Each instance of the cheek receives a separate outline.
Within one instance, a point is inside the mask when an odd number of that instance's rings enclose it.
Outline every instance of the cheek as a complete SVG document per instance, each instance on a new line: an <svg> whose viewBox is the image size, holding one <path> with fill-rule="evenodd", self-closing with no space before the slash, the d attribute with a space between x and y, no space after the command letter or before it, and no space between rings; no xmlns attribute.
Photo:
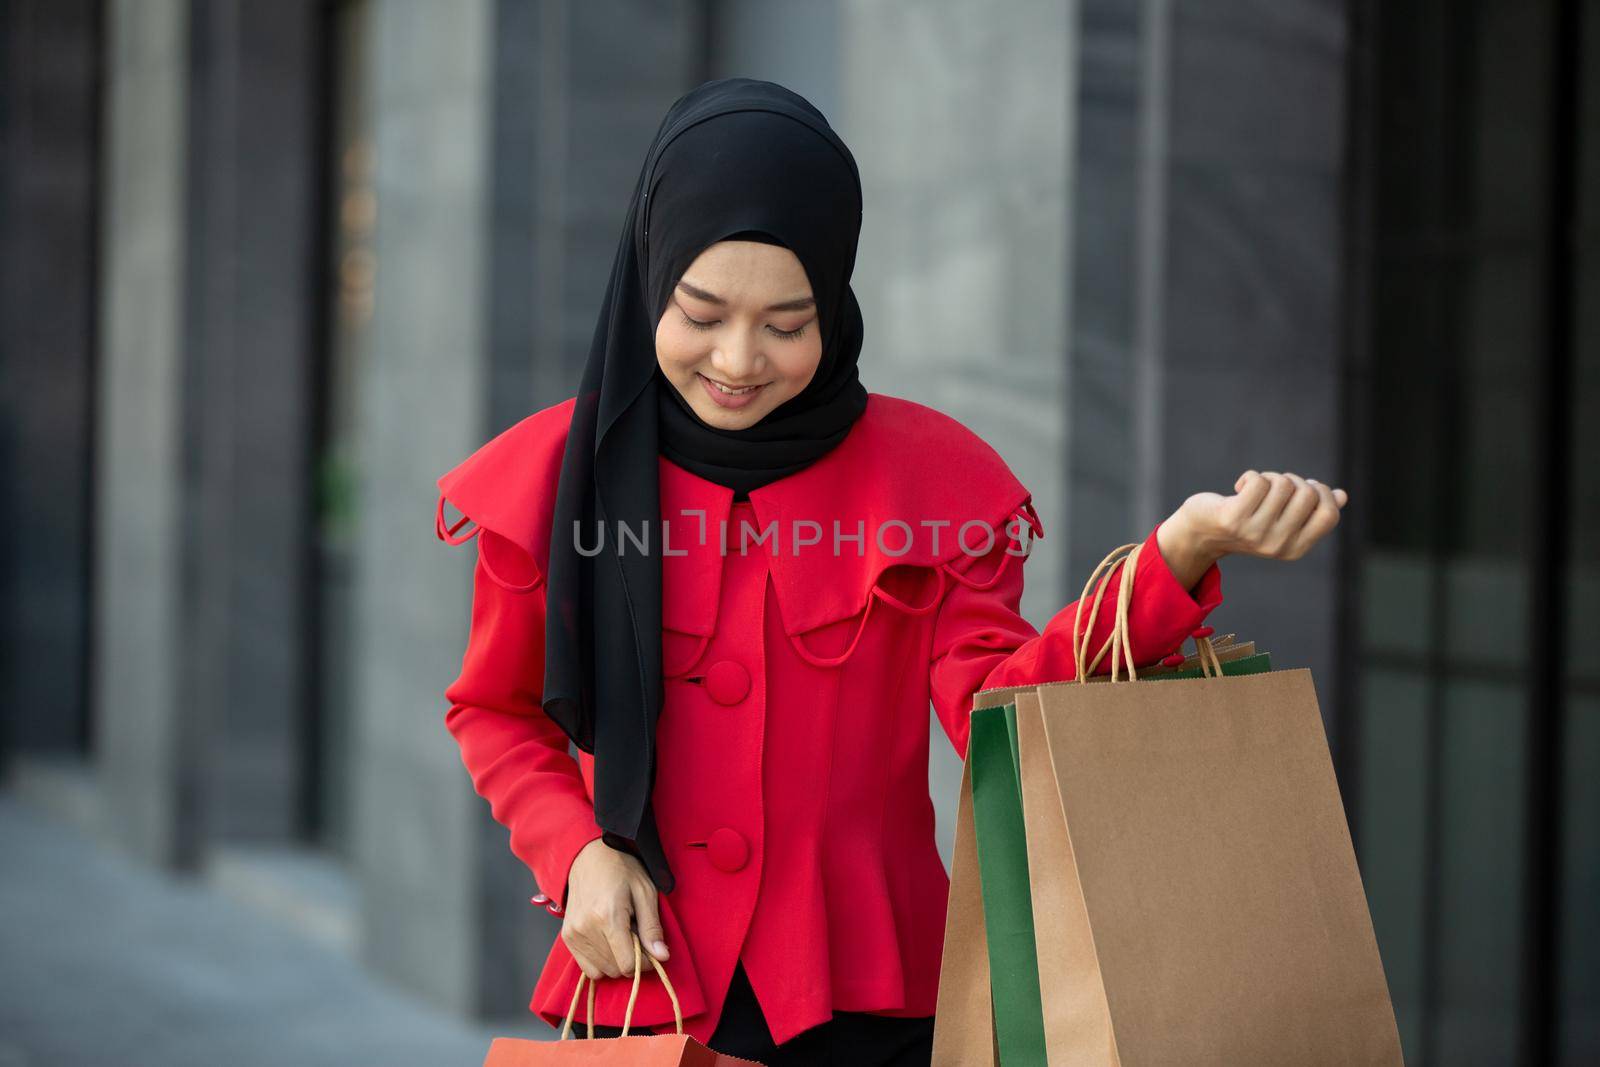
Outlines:
<svg viewBox="0 0 1600 1067"><path fill-rule="evenodd" d="M793 391L797 392L805 387L814 376L820 364L822 351L820 339L813 339L803 343L782 346L774 362L778 364L785 379L791 384Z"/></svg>
<svg viewBox="0 0 1600 1067"><path fill-rule="evenodd" d="M655 337L655 343L658 362L668 375L686 373L689 368L702 360L705 347L701 340L685 327L672 323L670 311L658 325Z"/></svg>

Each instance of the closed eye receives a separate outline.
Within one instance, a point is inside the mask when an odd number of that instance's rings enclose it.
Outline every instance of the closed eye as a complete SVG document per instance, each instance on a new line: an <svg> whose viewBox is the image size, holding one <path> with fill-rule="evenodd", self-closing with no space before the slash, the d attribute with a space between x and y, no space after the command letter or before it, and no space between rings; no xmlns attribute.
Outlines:
<svg viewBox="0 0 1600 1067"><path fill-rule="evenodd" d="M680 313L683 322L687 327L697 330L707 330L713 328L719 324L721 320L715 320L705 321L694 319L680 308ZM803 335L809 323L792 330L785 331L769 324L767 328L774 336L786 340L794 340Z"/></svg>
<svg viewBox="0 0 1600 1067"><path fill-rule="evenodd" d="M798 339L805 331L807 323L795 329L788 331L784 331L769 325L768 328L775 336L785 340L791 340Z"/></svg>

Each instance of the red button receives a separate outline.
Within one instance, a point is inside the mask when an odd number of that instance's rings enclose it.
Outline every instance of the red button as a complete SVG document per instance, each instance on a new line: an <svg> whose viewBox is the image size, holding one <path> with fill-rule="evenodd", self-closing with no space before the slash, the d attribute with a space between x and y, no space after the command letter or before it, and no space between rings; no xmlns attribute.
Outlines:
<svg viewBox="0 0 1600 1067"><path fill-rule="evenodd" d="M711 834L707 842L707 851L711 863L720 870L731 873L739 870L745 866L749 855L749 847L744 837L735 830L724 827L716 830Z"/></svg>
<svg viewBox="0 0 1600 1067"><path fill-rule="evenodd" d="M1162 663L1167 666L1178 666L1185 662L1186 656L1181 652L1176 652L1169 655L1162 660Z"/></svg>
<svg viewBox="0 0 1600 1067"><path fill-rule="evenodd" d="M708 693L713 700L722 705L736 704L745 698L750 689L750 676L747 670L737 662L724 660L711 665L705 674L705 686Z"/></svg>
<svg viewBox="0 0 1600 1067"><path fill-rule="evenodd" d="M1203 638L1211 636L1214 632L1214 628L1208 625L1200 627L1192 632L1193 638Z"/></svg>

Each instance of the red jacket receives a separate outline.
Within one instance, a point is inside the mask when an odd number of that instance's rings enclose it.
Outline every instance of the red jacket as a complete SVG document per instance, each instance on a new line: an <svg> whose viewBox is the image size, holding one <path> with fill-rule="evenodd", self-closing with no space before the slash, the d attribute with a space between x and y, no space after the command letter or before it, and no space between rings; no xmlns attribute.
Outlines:
<svg viewBox="0 0 1600 1067"><path fill-rule="evenodd" d="M677 885L659 904L671 957L665 967L680 996L688 1032L704 1042L715 1028L736 960L741 958L776 1041L781 1042L843 1010L921 1016L934 1013L948 887L928 788L929 702L958 754L965 754L971 696L982 688L1074 678L1073 603L1056 614L1041 636L1019 613L1024 548L1043 532L1027 491L993 449L957 421L926 406L873 393L847 439L816 463L732 503L732 491L659 459L662 512L670 542L663 563L664 706L659 721L654 811ZM559 915L571 860L599 832L590 802L593 765L540 710L545 602L542 585L556 481L574 400L525 417L439 479L438 534L449 541L479 540L470 633L461 672L446 690L448 727L473 782ZM1151 530L1139 558L1129 620L1134 660L1147 666L1174 652L1222 598L1215 564L1190 595L1168 571ZM558 937L533 991L530 1009L557 1025L568 1008L580 969ZM669 1030L672 1009L659 983L644 982L635 1024ZM620 1026L631 982L601 982L595 1022ZM1120 566L1111 575L1090 650L1099 650L1109 633ZM463 516L445 527L446 498Z"/></svg>

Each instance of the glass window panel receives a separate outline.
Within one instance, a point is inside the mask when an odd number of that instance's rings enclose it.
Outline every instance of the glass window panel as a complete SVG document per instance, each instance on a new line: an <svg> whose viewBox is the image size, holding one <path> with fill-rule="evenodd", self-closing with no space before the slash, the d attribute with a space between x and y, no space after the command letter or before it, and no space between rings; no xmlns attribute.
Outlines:
<svg viewBox="0 0 1600 1067"><path fill-rule="evenodd" d="M1559 1062L1567 1067L1600 1063L1600 475L1594 468L1600 449L1600 68L1600 2L1589 0L1582 6L1578 112L1580 129L1575 160L1579 239L1574 285L1573 379L1568 392L1572 450L1567 572L1565 576L1567 646L1562 660L1568 716L1564 725L1564 788L1559 945Z"/></svg>
<svg viewBox="0 0 1600 1067"><path fill-rule="evenodd" d="M1478 557L1513 559L1527 552L1538 501L1535 496L1540 483L1533 468L1537 440L1533 414L1545 341L1543 272L1532 253L1509 254L1496 251L1476 256L1458 275L1459 285L1452 293L1460 302L1451 315L1461 324L1456 341L1460 370L1459 451L1452 457L1457 473L1451 484L1458 494L1451 541L1457 550Z"/></svg>
<svg viewBox="0 0 1600 1067"><path fill-rule="evenodd" d="M1475 22L1471 53L1461 59L1468 67L1464 121L1472 181L1469 227L1481 236L1494 241L1538 239L1542 231L1549 178L1550 96L1553 79L1551 38L1554 4L1480 0L1457 5L1458 17Z"/></svg>
<svg viewBox="0 0 1600 1067"><path fill-rule="evenodd" d="M1519 1029L1519 996L1523 948L1526 695L1522 685L1453 678L1445 682L1443 731L1440 755L1439 868L1437 875L1437 945L1431 1063L1458 1065L1515 1063Z"/></svg>
<svg viewBox="0 0 1600 1067"><path fill-rule="evenodd" d="M1577 145L1576 176L1580 199L1578 206L1578 218L1582 230L1588 234L1591 242L1600 231L1600 196L1595 191L1600 188L1600 73L1595 68L1600 59L1600 4L1593 0L1582 0L1578 116L1581 134Z"/></svg>
<svg viewBox="0 0 1600 1067"><path fill-rule="evenodd" d="M1381 45L1376 56L1377 95L1379 103L1372 118L1377 127L1380 157L1377 173L1376 220L1381 241L1410 240L1433 231L1441 224L1439 188L1448 176L1440 143L1445 124L1442 112L1446 102L1440 87L1442 66L1450 58L1449 9L1441 0L1423 0L1411 4L1371 4L1377 23L1376 32Z"/></svg>
<svg viewBox="0 0 1600 1067"><path fill-rule="evenodd" d="M1411 259L1402 257L1381 262L1375 292L1375 347L1370 398L1378 477L1374 480L1368 518L1373 545L1388 548L1420 549L1432 544L1437 491L1447 458L1439 430L1446 398L1439 387L1450 348L1441 326L1445 318L1444 285L1437 275Z"/></svg>
<svg viewBox="0 0 1600 1067"><path fill-rule="evenodd" d="M1528 663L1528 607L1529 578L1524 560L1476 556L1454 561L1446 568L1445 584L1444 641L1450 671L1464 673L1515 671L1520 684Z"/></svg>
<svg viewBox="0 0 1600 1067"><path fill-rule="evenodd" d="M1429 593L1435 570L1427 556L1420 553L1371 549L1362 560L1361 628L1364 653L1375 656L1422 659L1436 640L1429 604Z"/></svg>
<svg viewBox="0 0 1600 1067"><path fill-rule="evenodd" d="M1418 1055L1422 1023L1424 965L1426 825L1427 706L1430 691L1426 676L1418 671L1372 668L1363 673L1364 706L1383 711L1360 734L1357 838L1362 877L1404 1048L1409 1058Z"/></svg>

